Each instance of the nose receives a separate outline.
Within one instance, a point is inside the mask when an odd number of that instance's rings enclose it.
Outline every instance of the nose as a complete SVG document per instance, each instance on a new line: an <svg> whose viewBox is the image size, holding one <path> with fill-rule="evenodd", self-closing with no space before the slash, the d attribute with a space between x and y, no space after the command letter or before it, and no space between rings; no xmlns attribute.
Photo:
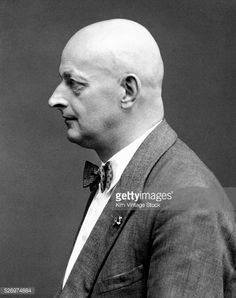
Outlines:
<svg viewBox="0 0 236 298"><path fill-rule="evenodd" d="M55 90L50 98L49 97L48 103L50 107L66 107L68 106L68 102L65 97L65 95L63 91L63 86L60 84Z"/></svg>

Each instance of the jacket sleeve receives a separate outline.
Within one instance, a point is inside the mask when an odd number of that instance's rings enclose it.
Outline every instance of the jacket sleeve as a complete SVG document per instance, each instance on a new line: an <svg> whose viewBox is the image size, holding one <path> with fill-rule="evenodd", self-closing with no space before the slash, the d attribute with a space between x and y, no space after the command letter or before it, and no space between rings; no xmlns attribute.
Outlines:
<svg viewBox="0 0 236 298"><path fill-rule="evenodd" d="M236 278L234 266L235 262L234 258L236 247L235 229L232 214L232 206L218 198L216 198L217 194L203 189L196 189L192 188L176 192L171 203L166 205L157 213L155 221L155 227L153 230L153 237L148 278L147 284L148 288L147 298L186 298L184 297L205 298L236 297Z"/></svg>

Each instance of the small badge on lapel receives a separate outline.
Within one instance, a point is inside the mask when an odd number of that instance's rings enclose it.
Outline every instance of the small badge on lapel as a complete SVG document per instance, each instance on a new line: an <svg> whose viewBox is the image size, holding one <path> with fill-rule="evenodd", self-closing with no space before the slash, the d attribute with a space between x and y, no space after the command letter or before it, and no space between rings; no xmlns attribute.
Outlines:
<svg viewBox="0 0 236 298"><path fill-rule="evenodd" d="M122 219L122 216L117 216L119 217L114 217L113 226L117 226L115 225L120 226L121 225L123 217Z"/></svg>

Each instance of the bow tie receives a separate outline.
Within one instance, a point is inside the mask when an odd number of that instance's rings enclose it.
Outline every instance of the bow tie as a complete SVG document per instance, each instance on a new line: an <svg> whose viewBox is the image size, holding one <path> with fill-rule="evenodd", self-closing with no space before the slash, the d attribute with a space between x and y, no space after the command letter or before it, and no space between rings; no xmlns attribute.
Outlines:
<svg viewBox="0 0 236 298"><path fill-rule="evenodd" d="M113 173L112 169L111 164L112 163L108 162L103 166L100 167L100 168L96 165L86 160L83 175L83 186L84 188L89 186L91 191L95 188L93 187L98 187L99 183L100 183L101 192L104 192L105 189L109 189L113 177Z"/></svg>

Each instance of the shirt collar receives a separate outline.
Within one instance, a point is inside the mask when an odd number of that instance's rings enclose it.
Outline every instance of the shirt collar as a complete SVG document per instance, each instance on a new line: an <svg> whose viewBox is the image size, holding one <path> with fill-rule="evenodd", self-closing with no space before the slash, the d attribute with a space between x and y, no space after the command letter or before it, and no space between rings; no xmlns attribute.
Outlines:
<svg viewBox="0 0 236 298"><path fill-rule="evenodd" d="M110 186L108 190L106 191L109 192L118 182L123 172L135 153L139 147L148 135L160 124L162 120L156 124L139 137L131 143L122 149L112 156L109 160L112 166L113 174L113 178ZM101 164L104 165L104 163Z"/></svg>

